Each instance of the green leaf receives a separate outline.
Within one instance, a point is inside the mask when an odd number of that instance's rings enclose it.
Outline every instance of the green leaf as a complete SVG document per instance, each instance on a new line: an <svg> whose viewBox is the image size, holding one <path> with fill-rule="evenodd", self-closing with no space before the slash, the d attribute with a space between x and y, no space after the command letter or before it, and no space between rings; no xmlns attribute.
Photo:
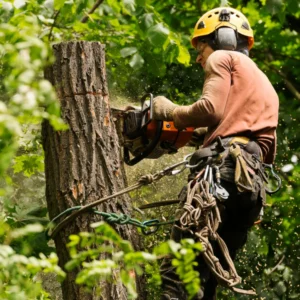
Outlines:
<svg viewBox="0 0 300 300"><path fill-rule="evenodd" d="M102 221L94 223L93 222L90 226L94 229L96 233L101 234L102 234L107 238L118 245L120 245L123 241L116 231L110 226L106 223Z"/></svg>
<svg viewBox="0 0 300 300"><path fill-rule="evenodd" d="M124 8L130 12L131 13L133 13L135 10L135 0L123 0Z"/></svg>
<svg viewBox="0 0 300 300"><path fill-rule="evenodd" d="M15 0L14 3L15 8L19 9L25 5L26 3L26 1L24 0Z"/></svg>
<svg viewBox="0 0 300 300"><path fill-rule="evenodd" d="M186 66L188 66L190 62L190 55L186 47L184 47L180 45L178 46L179 50L179 53L177 57L178 62L185 65Z"/></svg>
<svg viewBox="0 0 300 300"><path fill-rule="evenodd" d="M75 268L79 266L80 262L81 261L77 259L73 259L69 261L65 264L65 269L69 271L71 271Z"/></svg>
<svg viewBox="0 0 300 300"><path fill-rule="evenodd" d="M169 246L171 251L173 252L171 253L176 253L181 247L181 245L173 241L174 240L169 240L168 243Z"/></svg>
<svg viewBox="0 0 300 300"><path fill-rule="evenodd" d="M0 8L6 11L9 11L13 9L13 5L9 2L5 1L1 1L0 6Z"/></svg>
<svg viewBox="0 0 300 300"><path fill-rule="evenodd" d="M274 292L275 291L277 295L281 296L282 295L286 292L287 289L286 286L283 281L279 281L274 288Z"/></svg>
<svg viewBox="0 0 300 300"><path fill-rule="evenodd" d="M108 0L106 1L109 6L110 7L115 11L118 13L121 11L121 6L119 1L113 0Z"/></svg>
<svg viewBox="0 0 300 300"><path fill-rule="evenodd" d="M15 163L13 167L15 173L24 172L24 176L30 177L34 174L38 172L42 172L44 169L44 157L41 155L31 154L29 155L22 155L15 158Z"/></svg>
<svg viewBox="0 0 300 300"><path fill-rule="evenodd" d="M64 6L65 0L54 0L54 8L55 10L59 10Z"/></svg>
<svg viewBox="0 0 300 300"><path fill-rule="evenodd" d="M170 32L168 28L167 28L161 23L159 23L149 28L148 32L147 32L150 43L156 47L162 47L168 38Z"/></svg>
<svg viewBox="0 0 300 300"><path fill-rule="evenodd" d="M67 247L73 247L78 245L80 241L80 237L77 235L70 235L69 238L70 242L67 244Z"/></svg>
<svg viewBox="0 0 300 300"><path fill-rule="evenodd" d="M153 25L154 21L154 14L152 13L146 13L141 16L139 20L139 24L141 29L146 31L149 28Z"/></svg>
<svg viewBox="0 0 300 300"><path fill-rule="evenodd" d="M170 248L168 243L167 242L163 242L165 243L162 243L155 247L153 253L157 255L165 255L170 253Z"/></svg>
<svg viewBox="0 0 300 300"><path fill-rule="evenodd" d="M292 275L291 269L289 267L285 267L285 268L282 275L284 280L287 281L289 280Z"/></svg>
<svg viewBox="0 0 300 300"><path fill-rule="evenodd" d="M144 60L140 54L138 53L136 53L136 55L135 53L129 63L130 66L134 69L139 69L143 66L144 62Z"/></svg>
<svg viewBox="0 0 300 300"><path fill-rule="evenodd" d="M134 54L138 51L136 47L128 47L121 49L120 54L121 52L121 56L125 58L126 57Z"/></svg>
<svg viewBox="0 0 300 300"><path fill-rule="evenodd" d="M29 224L24 227L17 229L11 232L11 237L14 239L22 238L23 237L30 234L34 233L38 233L43 231L43 226L39 224Z"/></svg>
<svg viewBox="0 0 300 300"><path fill-rule="evenodd" d="M142 7L146 5L146 1L148 0L136 0L136 4L137 6L141 6Z"/></svg>
<svg viewBox="0 0 300 300"><path fill-rule="evenodd" d="M273 15L278 13L283 10L282 9L284 4L282 0L267 0L266 2L266 6L267 8Z"/></svg>
<svg viewBox="0 0 300 300"><path fill-rule="evenodd" d="M267 255L269 251L269 248L267 243L264 236L259 242L258 244L257 253L263 255Z"/></svg>

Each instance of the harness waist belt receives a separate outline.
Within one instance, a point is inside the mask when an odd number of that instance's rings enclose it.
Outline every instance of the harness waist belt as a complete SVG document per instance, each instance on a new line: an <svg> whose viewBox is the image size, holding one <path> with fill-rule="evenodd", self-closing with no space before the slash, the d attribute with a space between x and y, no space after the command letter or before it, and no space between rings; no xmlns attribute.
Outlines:
<svg viewBox="0 0 300 300"><path fill-rule="evenodd" d="M242 148L247 152L251 154L255 155L259 158L262 158L262 154L261 150L259 146L255 141L251 141L248 137L238 136L234 136L236 137L229 137L222 139L218 137L216 142L215 142L209 146L198 150L193 154L190 160L190 164L196 164L201 160L206 159L204 158L214 157L222 153L223 152L233 144L235 143L241 145Z"/></svg>

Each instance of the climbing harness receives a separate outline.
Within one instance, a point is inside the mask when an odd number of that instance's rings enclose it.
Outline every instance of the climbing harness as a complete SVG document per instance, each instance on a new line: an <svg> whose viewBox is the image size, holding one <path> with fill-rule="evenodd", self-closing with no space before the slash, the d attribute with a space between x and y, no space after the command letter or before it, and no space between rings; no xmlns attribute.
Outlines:
<svg viewBox="0 0 300 300"><path fill-rule="evenodd" d="M218 202L223 203L228 199L229 195L227 191L221 184L222 172L227 172L227 180L234 182L239 193L253 192L259 187L263 204L265 204L265 191L270 194L277 192L281 185L281 181L278 175L274 171L271 165L266 165L261 162L261 155L259 146L254 142L244 137L235 137L224 139L218 138L216 142L209 147L200 149L190 158L192 162L202 167L194 170L193 176L195 177L188 182L186 200L182 205L179 221L174 225L183 231L187 231L196 237L200 241L203 246L203 256L206 263L213 274L221 285L226 286L236 292L251 295L256 295L255 291L239 289L234 286L241 284L241 279L238 275L228 249L224 241L217 233L221 219ZM214 254L214 248L212 247L211 240L216 242L228 266L228 270L225 270L219 260ZM276 190L268 189L263 183L268 184L268 178L266 169L269 169L271 174L277 182Z"/></svg>

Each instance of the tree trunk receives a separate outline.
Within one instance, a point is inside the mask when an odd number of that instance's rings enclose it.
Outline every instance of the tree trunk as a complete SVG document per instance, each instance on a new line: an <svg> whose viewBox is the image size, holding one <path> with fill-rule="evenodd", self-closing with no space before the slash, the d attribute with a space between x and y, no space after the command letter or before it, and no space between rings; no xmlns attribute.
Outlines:
<svg viewBox="0 0 300 300"><path fill-rule="evenodd" d="M126 179L120 155L120 149L114 124L110 112L108 91L106 79L104 46L96 42L67 42L53 46L56 60L52 67L45 71L45 77L50 80L55 87L61 106L62 117L69 126L68 131L55 132L48 122L44 122L42 131L45 156L46 188L46 196L49 213L51 219L69 207L87 204L95 200L121 190L125 187ZM62 285L64 299L69 300L101 299L110 300L118 300L127 299L127 292L123 285L119 282L113 285L106 282L100 283L102 287L101 297L94 294L88 294L79 286L75 284L76 272L70 272ZM88 225L100 219L94 215L87 213L80 216L61 230L55 238L55 243L61 268L68 261L69 257L66 245L70 234L91 230ZM97 207L100 211L130 214L132 210L128 194ZM140 240L135 227L127 226L116 226L116 229L123 239L129 240L136 249L140 249ZM140 277L136 282L140 299L146 299L143 286L143 281Z"/></svg>

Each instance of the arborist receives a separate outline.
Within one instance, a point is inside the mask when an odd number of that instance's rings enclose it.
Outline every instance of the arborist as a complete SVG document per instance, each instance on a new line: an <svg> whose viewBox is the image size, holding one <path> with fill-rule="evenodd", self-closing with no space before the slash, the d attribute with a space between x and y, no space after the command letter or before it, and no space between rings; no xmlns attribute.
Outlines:
<svg viewBox="0 0 300 300"><path fill-rule="evenodd" d="M230 254L233 259L238 249L244 245L247 239L247 232L257 219L265 202L265 191L261 174L262 163L273 164L276 152L276 129L278 122L279 101L277 94L266 76L249 57L249 52L254 43L253 32L247 19L240 11L228 7L213 9L204 14L195 25L194 32L191 42L193 47L199 52L196 60L202 67L205 74L205 80L201 97L194 104L186 106L178 106L163 96L159 96L154 99L154 106L153 117L157 120L173 121L176 127L183 130L187 127L199 128L201 133L206 131L202 147L196 151L191 160L197 166L189 177L193 178L208 165L220 172L219 179L219 187L228 193L228 197L221 197L217 204L221 217L221 222L217 232L227 245ZM163 284L163 294L160 298L165 300L176 299L185 300L187 296L171 262L171 258L165 260L161 268ZM201 289L195 299L216 299L216 289L218 281L207 266L203 258L199 257L198 264L201 281ZM189 231L182 231L177 222L172 231L172 238L176 241L188 237L196 237ZM218 256L219 247L213 243L213 248L224 269L228 268L225 260ZM179 197L182 201L179 211L181 213L186 197L186 188Z"/></svg>

